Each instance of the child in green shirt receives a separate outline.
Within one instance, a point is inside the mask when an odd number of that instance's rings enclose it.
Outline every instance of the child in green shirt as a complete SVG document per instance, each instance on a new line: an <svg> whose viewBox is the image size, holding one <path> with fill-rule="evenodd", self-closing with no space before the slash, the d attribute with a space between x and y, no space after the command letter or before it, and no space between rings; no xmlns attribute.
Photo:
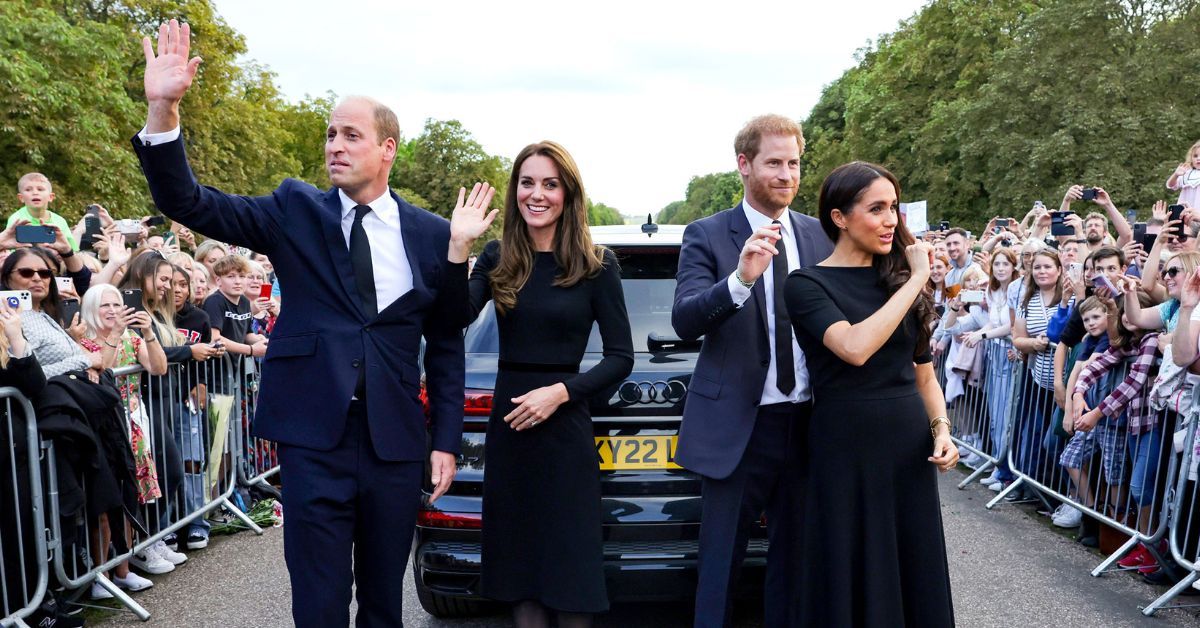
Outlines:
<svg viewBox="0 0 1200 628"><path fill-rule="evenodd" d="M49 204L54 198L51 184L47 177L40 173L27 173L21 177L17 185L18 193L18 198L24 206L9 217L6 228L10 227L18 220L26 220L33 225L50 225L57 226L65 235L73 251L79 251L78 244L71 232L71 228L65 219L59 215L49 210Z"/></svg>

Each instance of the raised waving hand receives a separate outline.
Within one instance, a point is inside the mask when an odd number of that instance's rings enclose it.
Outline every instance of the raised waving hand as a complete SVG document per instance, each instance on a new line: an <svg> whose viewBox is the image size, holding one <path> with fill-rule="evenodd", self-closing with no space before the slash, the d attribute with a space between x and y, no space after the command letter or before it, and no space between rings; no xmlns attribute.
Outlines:
<svg viewBox="0 0 1200 628"><path fill-rule="evenodd" d="M144 87L149 109L146 131L153 133L169 131L178 125L178 104L192 83L202 60L198 57L190 57L190 27L186 24L180 25L177 20L173 19L160 26L156 52L149 37L143 37L143 48L146 60Z"/></svg>

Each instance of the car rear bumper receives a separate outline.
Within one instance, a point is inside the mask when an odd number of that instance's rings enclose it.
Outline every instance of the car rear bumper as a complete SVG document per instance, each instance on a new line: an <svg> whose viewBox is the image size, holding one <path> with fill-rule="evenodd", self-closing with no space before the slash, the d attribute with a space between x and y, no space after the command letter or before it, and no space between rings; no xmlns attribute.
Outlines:
<svg viewBox="0 0 1200 628"><path fill-rule="evenodd" d="M698 540L653 541L622 540L604 542L604 567L610 600L615 602L687 599L695 595ZM479 594L481 551L479 540L421 540L424 535L419 532L413 558L416 578L434 593L467 599L482 599ZM753 538L749 544L738 589L747 592L761 590L767 555L767 540Z"/></svg>

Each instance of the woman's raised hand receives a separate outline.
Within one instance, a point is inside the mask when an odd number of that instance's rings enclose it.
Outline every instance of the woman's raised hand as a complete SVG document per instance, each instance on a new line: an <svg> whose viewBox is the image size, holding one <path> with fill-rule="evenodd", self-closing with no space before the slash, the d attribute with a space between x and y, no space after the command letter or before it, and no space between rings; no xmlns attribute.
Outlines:
<svg viewBox="0 0 1200 628"><path fill-rule="evenodd" d="M1193 308L1200 304L1200 269L1197 269L1188 275L1182 283L1180 295L1180 305L1183 307L1189 307Z"/></svg>
<svg viewBox="0 0 1200 628"><path fill-rule="evenodd" d="M499 209L490 209L495 190L491 185L485 182L475 183L468 197L466 188L460 188L458 200L451 217L451 233L448 260L454 263L462 263L467 261L472 243L489 228L499 213Z"/></svg>
<svg viewBox="0 0 1200 628"><path fill-rule="evenodd" d="M913 278L917 278L921 281L927 281L931 271L931 266L934 249L933 245L923 242L917 242L906 247L905 253Z"/></svg>

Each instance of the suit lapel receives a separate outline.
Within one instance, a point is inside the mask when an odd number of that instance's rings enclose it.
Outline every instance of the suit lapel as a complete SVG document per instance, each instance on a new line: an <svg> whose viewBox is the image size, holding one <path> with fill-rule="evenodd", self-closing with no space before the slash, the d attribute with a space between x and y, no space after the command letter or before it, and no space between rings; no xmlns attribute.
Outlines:
<svg viewBox="0 0 1200 628"><path fill-rule="evenodd" d="M323 209L320 215L321 227L325 235L333 269L346 293L348 300L360 317L365 319L366 315L362 307L362 302L354 283L354 273L344 235L342 231L341 220L342 209L340 197L337 188L333 188L325 195Z"/></svg>
<svg viewBox="0 0 1200 628"><path fill-rule="evenodd" d="M411 270L414 290L426 291L426 285L421 269L420 260L425 254L426 241L421 238L416 226L417 222L416 209L403 201L392 191L392 196L397 204L399 212L401 229L401 236L405 252Z"/></svg>
<svg viewBox="0 0 1200 628"><path fill-rule="evenodd" d="M730 227L731 235L736 251L734 261L735 269L740 257L740 253L747 239L753 234L749 223L745 216L744 206L740 203L730 213ZM760 279L751 289L752 297L757 307L764 335L769 328L767 318L767 309L765 303L765 282Z"/></svg>
<svg viewBox="0 0 1200 628"><path fill-rule="evenodd" d="M813 265L811 258L812 246L809 240L807 232L800 229L799 222L794 212L789 209L788 212L791 228L796 245L798 262L802 268Z"/></svg>

